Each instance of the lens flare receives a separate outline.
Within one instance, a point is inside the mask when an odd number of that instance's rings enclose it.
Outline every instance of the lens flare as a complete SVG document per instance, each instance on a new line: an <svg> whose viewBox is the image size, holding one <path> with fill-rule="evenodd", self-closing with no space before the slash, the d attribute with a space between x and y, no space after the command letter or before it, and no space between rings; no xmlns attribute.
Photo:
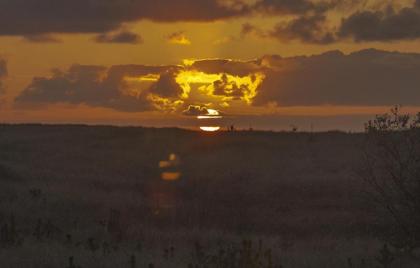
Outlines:
<svg viewBox="0 0 420 268"><path fill-rule="evenodd" d="M181 175L181 173L179 172L164 172L161 174L161 178L166 181L174 181L179 180L179 179Z"/></svg>

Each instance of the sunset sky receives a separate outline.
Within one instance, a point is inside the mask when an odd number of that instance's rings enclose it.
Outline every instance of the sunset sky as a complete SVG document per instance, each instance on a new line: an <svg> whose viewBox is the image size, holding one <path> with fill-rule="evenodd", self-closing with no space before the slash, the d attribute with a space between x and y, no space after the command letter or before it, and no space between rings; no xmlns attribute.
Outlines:
<svg viewBox="0 0 420 268"><path fill-rule="evenodd" d="M209 114L207 109L217 110L224 118L219 122L222 126L233 124L241 128L288 130L292 126L304 129L326 130L330 129L361 130L364 122L374 114L386 112L393 105L402 105L408 112L420 111L420 0L168 0L0 0L0 122L15 123L72 123L192 127L198 126L196 116Z"/></svg>

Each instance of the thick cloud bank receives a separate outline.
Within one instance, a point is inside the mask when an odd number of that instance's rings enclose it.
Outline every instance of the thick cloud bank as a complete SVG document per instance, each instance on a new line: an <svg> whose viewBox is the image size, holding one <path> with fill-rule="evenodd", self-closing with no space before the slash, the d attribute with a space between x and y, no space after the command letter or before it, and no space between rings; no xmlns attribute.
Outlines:
<svg viewBox="0 0 420 268"><path fill-rule="evenodd" d="M281 58L273 56L263 58L262 63L270 66L266 78L260 88L259 93L254 101L254 105L260 105L275 101L281 106L318 105L330 104L335 105L420 105L420 75L420 54L407 54L395 52L388 52L371 49L357 52L347 55L337 51L309 57Z"/></svg>
<svg viewBox="0 0 420 268"><path fill-rule="evenodd" d="M124 23L145 19L163 22L186 21L211 21L249 15L255 13L288 14L293 14L328 8L325 3L315 3L310 0L261 0L257 1L237 0L161 0L157 1L141 0L0 0L0 35L35 35L45 33L102 33L117 29Z"/></svg>
<svg viewBox="0 0 420 268"><path fill-rule="evenodd" d="M378 11L358 11L347 18L343 20L338 34L340 38L350 37L359 42L362 41L391 41L409 39L415 39L420 38L420 0L416 0L412 7L407 7L397 11L390 6L386 10Z"/></svg>
<svg viewBox="0 0 420 268"><path fill-rule="evenodd" d="M346 41L363 42L370 42L374 41L387 42L403 40L414 40L420 38L420 0L416 0L412 5L396 8L396 1L392 2L370 1L376 3L373 7L368 8L367 2L348 14L339 14L336 8L338 5L341 9L351 9L352 6L356 7L358 2L364 1L338 1L336 6L332 4L328 5L324 4L325 9L312 9L312 12L302 12L296 15L291 19L286 21L282 20L270 30L266 30L260 29L253 25L248 23L243 25L242 34L255 34L259 37L266 38L273 38L285 42L296 40L304 43L323 44ZM328 11L336 12L336 16L342 16L338 23L333 23L328 15Z"/></svg>
<svg viewBox="0 0 420 268"><path fill-rule="evenodd" d="M143 20L148 20L160 22L206 22L259 15L268 16L277 16L280 22L271 30L264 31L262 36L274 38L283 41L297 40L308 43L325 44L345 40L353 40L357 42L368 41L381 41L408 40L420 38L420 0L416 0L412 5L397 9L394 1L385 2L377 0L370 1L356 0L345 0L341 1L333 0L161 0L157 1L141 0L0 0L0 35L13 35L24 36L27 40L35 42L53 42L58 40L48 34L61 33L98 33L97 41L101 42L122 43L139 43L139 37L132 33L124 32L114 36L108 33L117 30L128 23ZM342 18L338 22L332 22L330 16L331 12ZM374 8L368 8L367 2L375 2ZM290 20L284 22L284 18L292 16Z"/></svg>
<svg viewBox="0 0 420 268"><path fill-rule="evenodd" d="M131 112L144 111L152 109L151 105L144 92L131 93L124 91L128 83L123 79L127 76L131 77L162 72L162 67L151 67L138 65L114 66L108 69L102 66L92 66L74 65L64 72L56 70L51 77L38 77L34 78L31 84L17 97L15 101L18 106L27 106L59 103L80 104L85 104L90 106L111 108L117 110Z"/></svg>
<svg viewBox="0 0 420 268"><path fill-rule="evenodd" d="M18 106L35 106L58 103L82 104L110 108L117 110L131 112L154 110L173 111L189 113L201 113L205 107L218 108L223 107L228 108L232 102L242 102L242 105L263 106L275 103L279 106L308 106L331 105L362 106L420 105L420 54L413 54L381 51L370 49L356 52L346 55L338 51L331 51L320 55L285 58L278 56L264 56L259 59L247 62L227 60L205 60L197 61L188 66L152 66L134 65L114 66L110 68L102 66L87 66L75 65L66 71L56 71L49 77L34 78L32 82L15 100Z"/></svg>

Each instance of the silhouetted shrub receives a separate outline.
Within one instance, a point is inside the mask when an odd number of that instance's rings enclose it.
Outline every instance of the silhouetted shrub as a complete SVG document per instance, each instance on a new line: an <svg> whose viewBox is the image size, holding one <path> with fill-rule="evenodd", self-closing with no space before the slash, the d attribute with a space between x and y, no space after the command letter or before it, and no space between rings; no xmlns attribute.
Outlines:
<svg viewBox="0 0 420 268"><path fill-rule="evenodd" d="M392 245L400 250L406 250L410 251L416 248L420 247L420 194L420 113L414 117L407 114L401 114L400 107L396 107L391 110L391 113L378 116L366 124L367 143L365 148L363 168L361 175L370 187L369 195L387 211L389 216L393 219L393 225L392 232L387 239Z"/></svg>

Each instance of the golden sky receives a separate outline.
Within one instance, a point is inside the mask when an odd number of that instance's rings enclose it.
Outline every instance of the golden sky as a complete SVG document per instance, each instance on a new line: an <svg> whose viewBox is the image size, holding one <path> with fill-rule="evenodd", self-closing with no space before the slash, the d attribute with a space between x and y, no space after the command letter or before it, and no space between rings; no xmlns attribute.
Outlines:
<svg viewBox="0 0 420 268"><path fill-rule="evenodd" d="M178 1L112 0L73 1L65 0L18 0L14 1L0 0L0 122L15 122L75 123L190 127L195 124L191 117L214 108L225 115L229 124L237 124L243 127L256 126L266 129L284 129L297 121L306 129L311 123L322 125L322 129L352 129L373 114L384 112L393 104L401 104L413 112L420 106L419 79L417 74L420 69L420 1L395 1L251 0L182 0Z"/></svg>

